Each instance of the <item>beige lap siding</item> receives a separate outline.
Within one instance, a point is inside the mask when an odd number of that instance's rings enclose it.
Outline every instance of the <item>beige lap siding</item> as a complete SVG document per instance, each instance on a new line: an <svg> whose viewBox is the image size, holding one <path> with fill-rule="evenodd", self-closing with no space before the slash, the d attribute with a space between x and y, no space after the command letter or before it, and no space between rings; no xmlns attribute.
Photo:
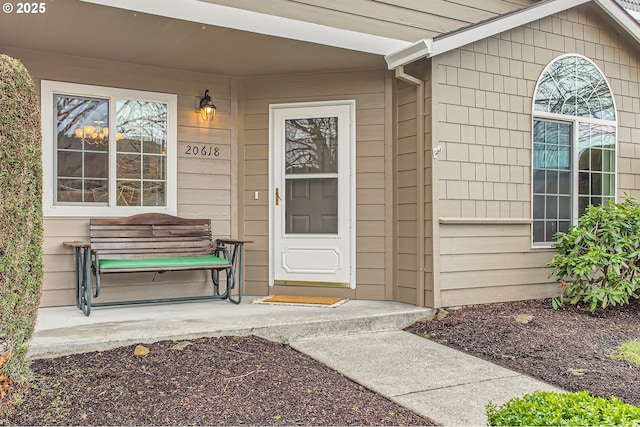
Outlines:
<svg viewBox="0 0 640 427"><path fill-rule="evenodd" d="M269 204L273 198L268 194L269 172L268 167L269 145L269 104L356 99L356 289L277 287L272 291L276 293L330 295L362 299L391 299L393 278L392 152L391 135L391 107L392 77L386 71L370 71L259 78L242 81L240 90L244 95L239 104L244 128L239 142L241 154L241 214L245 221L245 237L256 242L247 246L246 293L260 295L268 294L269 260L268 220ZM259 192L258 200L254 199L255 191Z"/></svg>
<svg viewBox="0 0 640 427"><path fill-rule="evenodd" d="M34 78L38 89L40 79L73 82L83 84L177 94L178 102L178 216L212 219L214 236L226 237L237 236L237 223L232 213L232 194L236 192L235 167L235 146L231 144L231 125L234 121L231 110L231 84L228 78L182 71L56 55L46 53L2 48L4 53L20 58ZM88 218L44 218L44 281L42 306L70 305L75 304L73 251L61 245L64 240L88 240ZM109 301L139 298L210 294L210 279L205 272L197 271L184 273L148 274L113 275L105 279L101 301ZM196 102L207 88L211 89L217 108L217 114L214 122L203 122L195 113ZM186 145L204 143L218 145L226 154L220 158L200 159L185 155Z"/></svg>

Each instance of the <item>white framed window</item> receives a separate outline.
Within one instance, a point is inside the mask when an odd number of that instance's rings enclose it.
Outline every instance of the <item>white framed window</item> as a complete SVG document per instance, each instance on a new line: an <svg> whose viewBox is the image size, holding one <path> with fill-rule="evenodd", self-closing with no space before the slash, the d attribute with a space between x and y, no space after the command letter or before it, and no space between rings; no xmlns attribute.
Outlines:
<svg viewBox="0 0 640 427"><path fill-rule="evenodd" d="M533 103L532 162L532 246L548 247L555 241L554 236L557 232L566 232L578 219L589 205L600 205L616 199L616 165L617 127L615 103L609 85L601 71L587 58L577 55L563 55L552 61L544 70L537 84Z"/></svg>
<svg viewBox="0 0 640 427"><path fill-rule="evenodd" d="M173 214L177 212L177 95L42 80L41 85L43 152L43 211L45 216L93 217L98 216L124 216L145 212L161 212Z"/></svg>

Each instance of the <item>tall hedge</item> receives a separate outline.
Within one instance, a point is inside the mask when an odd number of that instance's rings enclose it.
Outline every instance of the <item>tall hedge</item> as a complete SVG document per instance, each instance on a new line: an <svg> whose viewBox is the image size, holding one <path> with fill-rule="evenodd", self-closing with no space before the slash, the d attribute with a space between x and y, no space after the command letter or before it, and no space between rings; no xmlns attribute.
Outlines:
<svg viewBox="0 0 640 427"><path fill-rule="evenodd" d="M13 391L20 390L30 379L29 361L26 356L35 325L40 301L43 272L42 255L42 189L40 109L34 83L27 70L19 60L0 54L0 348L4 353L0 373L5 397L16 396Z"/></svg>

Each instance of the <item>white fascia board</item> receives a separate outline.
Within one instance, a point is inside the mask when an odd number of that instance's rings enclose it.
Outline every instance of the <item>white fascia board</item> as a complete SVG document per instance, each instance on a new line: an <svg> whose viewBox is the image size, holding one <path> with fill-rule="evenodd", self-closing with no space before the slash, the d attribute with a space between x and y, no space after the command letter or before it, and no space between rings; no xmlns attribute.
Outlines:
<svg viewBox="0 0 640 427"><path fill-rule="evenodd" d="M390 70L407 64L432 55L432 39L422 39L398 51L392 53L385 56L385 60Z"/></svg>
<svg viewBox="0 0 640 427"><path fill-rule="evenodd" d="M627 31L632 38L638 42L640 42L640 26L636 20L640 15L637 11L632 17L632 11L627 10L626 12L613 0L592 0L600 7L611 17Z"/></svg>
<svg viewBox="0 0 640 427"><path fill-rule="evenodd" d="M411 42L312 23L241 9L209 3L197 0L81 0L81 1L138 12L156 15L209 25L313 43L369 53L383 55L399 50L411 44Z"/></svg>
<svg viewBox="0 0 640 427"><path fill-rule="evenodd" d="M440 37L422 40L410 46L385 56L389 70L407 64L424 57L432 57L461 47L531 22L589 2L594 0L546 0L516 12L470 26ZM418 53L418 46L423 46L422 52ZM608 3L608 0L600 0L604 3Z"/></svg>

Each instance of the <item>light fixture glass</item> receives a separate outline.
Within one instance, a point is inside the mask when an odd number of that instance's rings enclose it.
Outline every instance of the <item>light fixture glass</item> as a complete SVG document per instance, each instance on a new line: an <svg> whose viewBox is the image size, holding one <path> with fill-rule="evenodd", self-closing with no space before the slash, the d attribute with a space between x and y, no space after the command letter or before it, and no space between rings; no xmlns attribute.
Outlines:
<svg viewBox="0 0 640 427"><path fill-rule="evenodd" d="M203 120L212 121L215 115L216 107L213 102L209 94L209 90L207 89L204 94L204 97L200 100L199 105L199 111L201 115Z"/></svg>

